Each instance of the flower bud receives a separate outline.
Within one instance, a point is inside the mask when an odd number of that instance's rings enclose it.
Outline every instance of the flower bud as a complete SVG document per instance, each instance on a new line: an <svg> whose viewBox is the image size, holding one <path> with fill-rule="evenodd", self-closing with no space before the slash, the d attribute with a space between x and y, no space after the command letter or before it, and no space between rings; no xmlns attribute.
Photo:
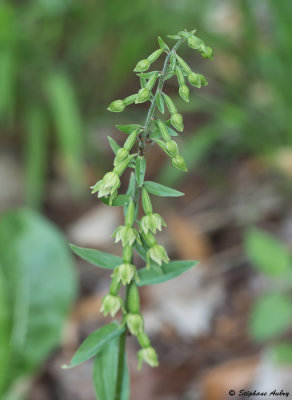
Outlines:
<svg viewBox="0 0 292 400"><path fill-rule="evenodd" d="M206 47L202 53L202 57L212 59L213 57L213 50L210 46L206 46Z"/></svg>
<svg viewBox="0 0 292 400"><path fill-rule="evenodd" d="M180 86L179 89L179 93L181 97L184 101L189 102L189 93L190 91L187 85L183 84L185 85Z"/></svg>
<svg viewBox="0 0 292 400"><path fill-rule="evenodd" d="M193 49L198 50L200 49L202 44L203 44L203 41L199 38L193 35L194 36L190 36L187 41L189 47Z"/></svg>
<svg viewBox="0 0 292 400"><path fill-rule="evenodd" d="M136 66L134 70L134 72L143 72L148 70L150 66L150 63L148 59L144 59L140 61L139 61Z"/></svg>
<svg viewBox="0 0 292 400"><path fill-rule="evenodd" d="M156 240L154 236L148 231L147 233L143 232L142 231L142 236L143 238L146 242L149 247L151 247L155 245L156 245Z"/></svg>
<svg viewBox="0 0 292 400"><path fill-rule="evenodd" d="M122 299L118 296L114 296L109 294L105 296L102 301L102 305L100 311L104 313L104 314L106 317L109 312L112 318L113 317L114 317L121 307L123 310L123 303Z"/></svg>
<svg viewBox="0 0 292 400"><path fill-rule="evenodd" d="M125 225L128 227L132 227L133 223L134 223L135 215L135 204L132 198L129 201L125 218Z"/></svg>
<svg viewBox="0 0 292 400"><path fill-rule="evenodd" d="M166 142L171 141L171 138L166 126L161 120L158 120L157 124L159 129L162 136Z"/></svg>
<svg viewBox="0 0 292 400"><path fill-rule="evenodd" d="M178 131L182 132L184 128L183 122L183 118L181 114L177 113L171 115L171 123Z"/></svg>
<svg viewBox="0 0 292 400"><path fill-rule="evenodd" d="M150 96L150 92L149 90L145 88L141 88L138 92L135 103L138 104L138 103L142 103L148 100Z"/></svg>
<svg viewBox="0 0 292 400"><path fill-rule="evenodd" d="M137 336L138 341L142 348L146 348L150 346L150 341L148 337L145 332L141 332L143 333L139 333Z"/></svg>
<svg viewBox="0 0 292 400"><path fill-rule="evenodd" d="M115 238L115 243L119 242L121 240L124 247L128 245L132 246L136 240L139 244L141 244L141 240L140 239L139 234L135 228L133 228L125 226L119 226L114 232L112 236L113 237Z"/></svg>
<svg viewBox="0 0 292 400"><path fill-rule="evenodd" d="M147 262L146 268L149 269L150 267L150 265L151 259L159 265L163 264L162 263L162 262L167 263L169 262L169 258L165 249L162 245L158 245L157 243L153 245L149 249L146 254Z"/></svg>
<svg viewBox="0 0 292 400"><path fill-rule="evenodd" d="M118 293L120 289L120 285L121 287L119 280L115 277L113 277L113 278L110 285L109 292L111 295L116 296Z"/></svg>
<svg viewBox="0 0 292 400"><path fill-rule="evenodd" d="M132 282L129 289L128 300L128 305L130 313L134 314L138 314L140 310L140 300L138 288L135 282Z"/></svg>
<svg viewBox="0 0 292 400"><path fill-rule="evenodd" d="M136 94L132 94L134 95L129 96L124 99L123 98L124 105L128 106L129 105L135 102L136 98Z"/></svg>
<svg viewBox="0 0 292 400"><path fill-rule="evenodd" d="M166 143L164 141L157 139L155 139L155 141L166 154L169 155L169 154L166 147Z"/></svg>
<svg viewBox="0 0 292 400"><path fill-rule="evenodd" d="M159 49L155 51L146 59L151 63L152 63L159 58L159 57L163 52L163 50L161 49Z"/></svg>
<svg viewBox="0 0 292 400"><path fill-rule="evenodd" d="M131 150L136 140L140 130L140 128L138 128L136 129L130 133L124 144L124 148L125 148L129 151Z"/></svg>
<svg viewBox="0 0 292 400"><path fill-rule="evenodd" d="M172 140L171 141L166 143L166 149L170 156L172 157L176 157L178 153L178 147L176 142Z"/></svg>
<svg viewBox="0 0 292 400"><path fill-rule="evenodd" d="M184 85L185 84L185 80L184 75L182 71L179 67L176 67L176 73L179 85L180 86Z"/></svg>
<svg viewBox="0 0 292 400"><path fill-rule="evenodd" d="M144 329L144 320L142 315L140 314L138 314L130 313L126 315L126 319L127 325L131 333L136 336L140 333L142 333Z"/></svg>
<svg viewBox="0 0 292 400"><path fill-rule="evenodd" d="M123 285L129 284L133 278L136 274L136 269L134 265L130 263L124 263L116 267L112 276L116 278L119 283L120 281L124 284Z"/></svg>
<svg viewBox="0 0 292 400"><path fill-rule="evenodd" d="M153 213L152 212L152 206L150 198L148 193L146 189L144 187L142 190L142 204L145 214Z"/></svg>
<svg viewBox="0 0 292 400"><path fill-rule="evenodd" d="M188 80L190 84L198 88L202 87L201 86L201 81L200 74L197 74L193 72L192 72L188 74Z"/></svg>
<svg viewBox="0 0 292 400"><path fill-rule="evenodd" d="M199 77L201 81L201 86L207 86L208 84L208 83L205 77L201 74L196 74L200 76Z"/></svg>
<svg viewBox="0 0 292 400"><path fill-rule="evenodd" d="M129 154L128 150L125 148L121 148L117 151L114 161L114 166L115 166L119 163L127 158Z"/></svg>
<svg viewBox="0 0 292 400"><path fill-rule="evenodd" d="M174 167L185 172L188 170L184 159L181 155L178 154L176 157L172 158L172 163Z"/></svg>
<svg viewBox="0 0 292 400"><path fill-rule="evenodd" d="M133 254L133 249L130 245L126 245L123 250L123 259L124 263L130 263L132 262Z"/></svg>
<svg viewBox="0 0 292 400"><path fill-rule="evenodd" d="M183 60L180 56L176 55L177 60L184 71L188 74L192 71L191 70L187 63Z"/></svg>
<svg viewBox="0 0 292 400"><path fill-rule="evenodd" d="M151 76L148 81L145 87L147 89L150 91L154 86L158 76L158 73L156 73L152 75Z"/></svg>
<svg viewBox="0 0 292 400"><path fill-rule="evenodd" d="M153 347L149 347L151 346L147 347L140 350L139 351L137 355L138 359L138 370L140 370L142 366L143 361L145 362L152 367L156 367L159 365L158 361L158 357L156 352Z"/></svg>
<svg viewBox="0 0 292 400"><path fill-rule="evenodd" d="M165 102L170 113L170 114L174 114L177 113L177 109L174 103L170 97L168 95L164 94L163 94L165 101Z"/></svg>
<svg viewBox="0 0 292 400"><path fill-rule="evenodd" d="M114 167L113 171L116 175L120 176L124 171L127 167L129 163L132 159L134 156L135 155L130 155L125 159L121 161Z"/></svg>
<svg viewBox="0 0 292 400"><path fill-rule="evenodd" d="M118 100L111 102L108 108L106 109L112 112L121 112L125 109L125 105L123 100Z"/></svg>

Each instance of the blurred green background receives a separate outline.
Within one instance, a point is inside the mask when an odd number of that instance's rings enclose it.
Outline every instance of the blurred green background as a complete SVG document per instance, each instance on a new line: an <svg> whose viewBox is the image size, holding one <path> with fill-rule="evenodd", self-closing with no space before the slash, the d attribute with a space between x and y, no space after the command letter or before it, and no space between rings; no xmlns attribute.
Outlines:
<svg viewBox="0 0 292 400"><path fill-rule="evenodd" d="M113 127L117 123L139 123L145 120L146 105L129 107L123 114L113 115L106 111L109 102L136 92L140 83L132 71L136 63L157 48L157 35L164 37L183 29L198 29L198 35L215 50L214 62L203 60L190 49L184 48L181 53L196 72L204 73L209 82L208 88L192 91L190 103L184 104L176 94L176 82L169 80L167 90L173 95L185 119L186 130L179 143L190 170L188 177L173 169L157 150L149 150L151 179L182 189L188 194L184 201L171 203L169 215L193 243L191 251L178 244L173 254L176 258L192 256L206 262L223 264L217 272L224 281L224 293L228 300L236 295L232 288L239 286L243 292L251 290L253 295L243 301L246 306L239 310L228 310L225 302L214 318L227 312L231 320L238 311L243 317L247 346L226 354L223 346L209 351L220 355L210 362L208 352L202 357L209 360L197 368L200 372L223 362L279 345L279 355L288 354L290 362L292 351L289 343L291 328L291 249L292 103L292 85L290 77L292 62L292 3L288 0L224 0L220 2L212 0L137 0L133 2L129 0L40 0L22 1L0 1L0 182L1 188L0 255L0 371L9 369L9 373L0 376L0 393L13 400L28 392L30 400L73 398L56 377L59 365L51 372L44 362L60 342L62 327L74 302L99 291L104 276L93 275L97 286L86 284L82 267L75 265L65 242L74 238L74 223L100 204L89 193L88 186L94 184L112 165L112 155L106 137L110 134L120 143L124 137ZM203 384L194 372L188 382L183 381L182 387L146 394L156 400L195 399L190 381ZM31 376L35 377L35 370L40 376L40 384L47 396L31 388ZM280 297L263 298L262 304L253 304L258 295L269 296L273 287ZM39 349L26 352L33 337L40 338ZM47 310L47 320L35 322L34 318ZM44 278L47 282L39 294L34 290ZM49 391L47 381L62 389ZM269 234L249 229L254 224ZM103 219L96 229L107 231ZM187 364L186 370L194 370L194 361ZM100 243L83 240L93 247ZM84 337L80 327L78 340ZM76 400L85 398L75 393ZM256 275L251 265L259 269ZM78 278L80 290L77 295ZM158 209L165 206L157 203ZM184 225L187 218L190 226Z"/></svg>

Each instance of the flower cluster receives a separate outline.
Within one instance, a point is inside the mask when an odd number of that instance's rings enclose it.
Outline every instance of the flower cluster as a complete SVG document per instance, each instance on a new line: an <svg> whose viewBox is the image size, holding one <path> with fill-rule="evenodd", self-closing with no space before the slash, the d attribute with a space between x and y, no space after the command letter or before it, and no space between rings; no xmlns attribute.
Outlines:
<svg viewBox="0 0 292 400"><path fill-rule="evenodd" d="M140 302L138 286L143 273L139 275L134 262L133 254L135 249L144 257L147 269L156 268L163 265L166 269L169 259L166 249L158 243L154 235L166 225L162 217L157 213L153 211L150 195L159 194L144 183L146 164L144 153L145 144L154 141L170 158L173 166L182 171L187 171L186 163L173 137L184 131L184 120L171 97L163 92L163 85L166 79L177 77L179 95L184 101L189 102L190 90L187 83L197 88L208 85L206 79L202 74L193 72L187 63L177 54L177 50L182 43L186 41L189 47L198 51L205 58L213 58L213 50L196 36L194 30L189 32L183 31L168 37L177 41L172 51L162 38L158 37L159 48L145 58L139 61L134 69L140 80L141 86L137 92L123 99L114 100L107 108L112 112L122 112L128 105L151 102L146 122L144 127L136 124L116 126L128 136L122 148L112 139L111 145L115 153L112 171L108 172L91 188L93 193L110 205L119 205L124 207L124 224L116 228L112 235L116 243L121 242L123 249L122 260L116 265L112 274L112 279L108 294L102 300L101 312L113 317L121 310L123 314L123 323L131 334L136 337L141 347L137 355L138 359L138 369L145 362L153 367L159 366L157 355L144 330L144 318L140 311ZM127 192L123 194L117 194L121 185L121 176L128 167L134 169ZM166 58L162 71L149 71L150 66L165 52ZM166 109L169 115L168 120L163 121L160 115L155 115L157 108L163 115ZM126 286L126 296L124 301L119 293L122 286ZM139 209L139 202L140 194L142 194L142 207L143 215ZM137 153L130 153L137 142L139 143Z"/></svg>

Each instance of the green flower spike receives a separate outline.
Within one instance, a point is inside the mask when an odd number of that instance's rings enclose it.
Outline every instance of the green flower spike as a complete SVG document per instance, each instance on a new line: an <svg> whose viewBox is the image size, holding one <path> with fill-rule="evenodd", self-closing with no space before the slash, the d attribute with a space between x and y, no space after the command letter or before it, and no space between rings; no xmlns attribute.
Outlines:
<svg viewBox="0 0 292 400"><path fill-rule="evenodd" d="M113 237L115 238L115 243L119 242L121 240L124 247L129 244L131 246L133 245L136 240L139 244L141 244L141 240L140 239L139 234L135 228L124 226L119 226L114 232L112 236Z"/></svg>
<svg viewBox="0 0 292 400"><path fill-rule="evenodd" d="M137 354L138 360L138 370L140 370L142 366L142 363L145 362L150 366L152 367L156 367L160 364L158 362L158 357L156 352L154 348L150 346L149 347L139 350Z"/></svg>
<svg viewBox="0 0 292 400"><path fill-rule="evenodd" d="M151 213L148 215L146 215L142 217L140 225L140 230L147 234L149 230L156 234L156 230L162 231L161 230L162 225L166 227L166 225L164 221L161 216L157 213Z"/></svg>
<svg viewBox="0 0 292 400"><path fill-rule="evenodd" d="M129 329L131 333L132 334L136 336L140 333L142 333L144 329L144 320L142 314L139 313L139 314L130 313L126 315L126 322Z"/></svg>
<svg viewBox="0 0 292 400"><path fill-rule="evenodd" d="M116 191L119 187L121 183L120 182L119 176L114 172L109 172L104 175L104 176L102 180L98 181L95 185L91 187L92 191L90 192L93 194L97 192L98 192L98 198L112 196Z"/></svg>
<svg viewBox="0 0 292 400"><path fill-rule="evenodd" d="M115 268L114 272L112 275L112 277L117 277L118 282L121 281L123 285L129 284L134 277L135 277L135 281L138 278L136 269L134 265L130 263L124 263Z"/></svg>
<svg viewBox="0 0 292 400"><path fill-rule="evenodd" d="M114 317L119 310L121 308L124 312L124 307L122 298L120 296L116 296L109 294L108 294L103 298L102 303L102 305L100 311L104 313L104 314L106 317L109 312L112 318L113 317Z"/></svg>
<svg viewBox="0 0 292 400"><path fill-rule="evenodd" d="M156 243L148 250L146 255L147 261L146 268L149 269L150 267L150 265L151 259L159 265L160 265L163 263L167 263L169 262L169 258L165 249L162 245L159 245Z"/></svg>

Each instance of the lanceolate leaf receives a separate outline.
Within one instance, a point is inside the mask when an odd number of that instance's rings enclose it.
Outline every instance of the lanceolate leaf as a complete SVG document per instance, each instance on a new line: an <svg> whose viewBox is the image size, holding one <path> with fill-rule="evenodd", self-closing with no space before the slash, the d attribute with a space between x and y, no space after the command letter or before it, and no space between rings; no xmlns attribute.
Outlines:
<svg viewBox="0 0 292 400"><path fill-rule="evenodd" d="M145 172L146 168L146 161L145 157L141 157L139 155L136 159L136 165L135 163L136 173L136 178L139 185L140 186L142 186L144 181Z"/></svg>
<svg viewBox="0 0 292 400"><path fill-rule="evenodd" d="M159 36L158 37L158 42L161 49L164 50L168 51L169 49L168 45L167 45L163 39Z"/></svg>
<svg viewBox="0 0 292 400"><path fill-rule="evenodd" d="M122 260L120 257L101 251L93 249L88 248L84 248L71 244L70 245L70 246L74 253L76 254L83 259L94 265L107 269L114 269L117 265L122 264Z"/></svg>
<svg viewBox="0 0 292 400"><path fill-rule="evenodd" d="M162 92L158 92L156 96L156 103L159 111L163 114L164 114L164 99L161 93Z"/></svg>
<svg viewBox="0 0 292 400"><path fill-rule="evenodd" d="M69 365L64 366L63 368L69 368L74 367L84 362L97 355L106 344L112 340L119 336L124 332L125 328L116 323L111 323L104 326L89 335L81 345L74 355Z"/></svg>
<svg viewBox="0 0 292 400"><path fill-rule="evenodd" d="M150 193L158 196L165 197L179 197L184 195L184 193L166 186L160 184L155 182L150 181L146 181L145 183L144 181L144 186L147 190Z"/></svg>
<svg viewBox="0 0 292 400"><path fill-rule="evenodd" d="M134 131L135 129L140 128L141 128L141 126L137 124L129 124L127 125L116 125L116 128L120 131L124 133L127 133L128 134Z"/></svg>
<svg viewBox="0 0 292 400"><path fill-rule="evenodd" d="M197 265L199 261L193 260L185 260L183 261L173 261L168 263L161 266L161 272L156 271L152 269L148 269L144 268L138 271L138 275L141 280L136 285L141 286L150 285L162 283L174 278L180 275L184 272Z"/></svg>
<svg viewBox="0 0 292 400"><path fill-rule="evenodd" d="M119 144L112 138L109 136L108 135L108 140L111 148L116 155L117 152L120 148Z"/></svg>
<svg viewBox="0 0 292 400"><path fill-rule="evenodd" d="M117 371L118 359L119 341L119 337L116 337L104 346L95 358L93 370L93 379L95 390L98 400L113 400L115 392L116 386ZM130 391L129 384L129 375L126 357L126 353L123 373L124 372L123 376L122 391L120 399L123 400L128 400Z"/></svg>

